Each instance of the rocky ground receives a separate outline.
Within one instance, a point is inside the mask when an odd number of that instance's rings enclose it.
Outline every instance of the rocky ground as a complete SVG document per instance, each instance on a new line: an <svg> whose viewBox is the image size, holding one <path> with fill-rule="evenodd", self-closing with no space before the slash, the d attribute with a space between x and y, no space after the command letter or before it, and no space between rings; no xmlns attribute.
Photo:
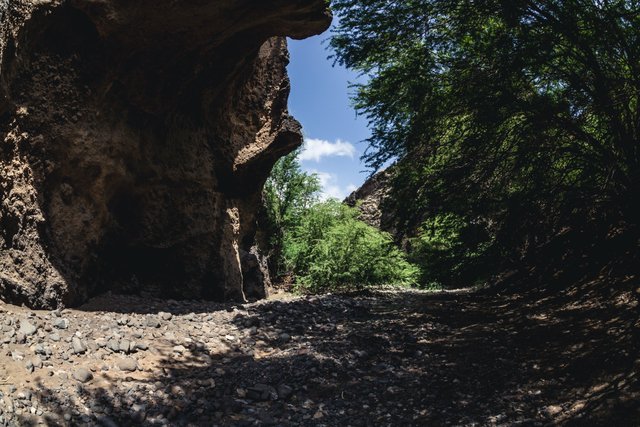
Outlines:
<svg viewBox="0 0 640 427"><path fill-rule="evenodd" d="M405 291L381 291L347 296L297 297L285 296L244 306L158 300L107 294L78 309L46 312L0 304L0 425L207 426L294 426L529 425L638 425L640 420L638 290L600 306L581 305L573 300L529 300L523 295L502 296L467 293L424 293Z"/></svg>

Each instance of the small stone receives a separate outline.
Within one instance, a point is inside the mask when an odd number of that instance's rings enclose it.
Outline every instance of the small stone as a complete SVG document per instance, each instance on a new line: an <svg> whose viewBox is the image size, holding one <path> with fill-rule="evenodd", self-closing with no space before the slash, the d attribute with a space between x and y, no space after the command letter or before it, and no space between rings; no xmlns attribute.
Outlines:
<svg viewBox="0 0 640 427"><path fill-rule="evenodd" d="M36 333L38 329L39 328L35 325L26 320L22 320L20 323L20 327L18 332L23 334L26 336L30 336Z"/></svg>
<svg viewBox="0 0 640 427"><path fill-rule="evenodd" d="M53 326L59 329L67 329L69 325L69 321L67 319L63 318L59 318L54 321Z"/></svg>
<svg viewBox="0 0 640 427"><path fill-rule="evenodd" d="M72 341L72 346L74 353L79 354L86 352L87 348L85 343L83 341L76 337L74 337Z"/></svg>
<svg viewBox="0 0 640 427"><path fill-rule="evenodd" d="M41 358L37 356L31 360L32 364L34 367L39 369L42 368L43 364L43 362Z"/></svg>
<svg viewBox="0 0 640 427"><path fill-rule="evenodd" d="M279 337L282 342L287 342L291 340L291 336L290 335L286 333L281 333Z"/></svg>
<svg viewBox="0 0 640 427"><path fill-rule="evenodd" d="M149 317L146 318L146 322L145 322L147 327L155 328L159 328L161 325L157 318L149 316Z"/></svg>
<svg viewBox="0 0 640 427"><path fill-rule="evenodd" d="M186 349L184 346L180 345L177 345L172 348L172 349L174 352L182 354L183 353L187 350Z"/></svg>
<svg viewBox="0 0 640 427"><path fill-rule="evenodd" d="M135 359L131 358L122 358L116 361L116 367L122 371L132 372L136 370L137 368L137 362Z"/></svg>
<svg viewBox="0 0 640 427"><path fill-rule="evenodd" d="M278 397L281 399L285 400L289 398L293 393L293 388L285 384L279 384L277 388Z"/></svg>
<svg viewBox="0 0 640 427"><path fill-rule="evenodd" d="M119 346L119 351L126 353L128 353L130 349L130 341L125 339L124 339L120 341Z"/></svg>
<svg viewBox="0 0 640 427"><path fill-rule="evenodd" d="M173 316L171 313L165 312L160 312L159 315L161 319L167 321L171 320Z"/></svg>
<svg viewBox="0 0 640 427"><path fill-rule="evenodd" d="M93 374L88 369L84 368L80 368L76 369L73 374L73 378L82 383L85 383L93 379Z"/></svg>
<svg viewBox="0 0 640 427"><path fill-rule="evenodd" d="M247 389L247 397L251 399L261 401L276 400L278 399L278 395L276 391L273 387L263 384L257 384Z"/></svg>
<svg viewBox="0 0 640 427"><path fill-rule="evenodd" d="M11 352L11 356L14 361L19 361L23 360L25 356L23 352L15 350Z"/></svg>
<svg viewBox="0 0 640 427"><path fill-rule="evenodd" d="M110 339L107 344L108 348L114 352L118 352L120 350L120 346L118 341L114 339Z"/></svg>
<svg viewBox="0 0 640 427"><path fill-rule="evenodd" d="M60 335L56 333L52 333L54 334L49 335L49 339L52 341L57 342L59 342L61 339Z"/></svg>
<svg viewBox="0 0 640 427"><path fill-rule="evenodd" d="M563 411L563 408L561 406L557 405L550 405L546 407L546 411L549 415L553 416L558 414Z"/></svg>

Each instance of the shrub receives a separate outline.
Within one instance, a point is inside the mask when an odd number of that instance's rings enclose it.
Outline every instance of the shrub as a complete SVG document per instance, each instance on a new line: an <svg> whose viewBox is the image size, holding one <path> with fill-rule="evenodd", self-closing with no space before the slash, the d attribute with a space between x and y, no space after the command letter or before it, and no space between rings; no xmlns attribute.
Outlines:
<svg viewBox="0 0 640 427"><path fill-rule="evenodd" d="M366 224L358 219L357 209L347 207L335 200L313 205L302 218L301 223L285 236L285 257L287 265L295 274L298 290L313 293L335 290L360 289L366 286L390 284L405 285L415 285L419 270L407 261L404 254L394 246L390 235Z"/></svg>

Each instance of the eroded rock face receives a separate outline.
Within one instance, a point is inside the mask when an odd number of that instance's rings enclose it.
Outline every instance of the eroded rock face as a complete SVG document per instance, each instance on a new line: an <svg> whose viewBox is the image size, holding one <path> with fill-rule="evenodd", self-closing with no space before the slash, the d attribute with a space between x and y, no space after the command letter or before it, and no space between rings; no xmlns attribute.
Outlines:
<svg viewBox="0 0 640 427"><path fill-rule="evenodd" d="M388 231L390 219L385 216L385 212L382 207L389 195L390 191L390 171L386 170L377 173L365 181L362 186L350 194L343 202L349 206L353 207L357 206L360 212L360 219L370 225L383 230Z"/></svg>
<svg viewBox="0 0 640 427"><path fill-rule="evenodd" d="M267 274L253 247L256 214L264 182L275 161L301 144L300 126L287 112L289 84L286 72L288 57L285 36L301 38L325 31L331 20L324 0L131 1L127 0L12 0L0 2L0 133L0 296L6 300L40 308L76 304L101 291L150 289L160 294L189 298L238 299L263 296Z"/></svg>

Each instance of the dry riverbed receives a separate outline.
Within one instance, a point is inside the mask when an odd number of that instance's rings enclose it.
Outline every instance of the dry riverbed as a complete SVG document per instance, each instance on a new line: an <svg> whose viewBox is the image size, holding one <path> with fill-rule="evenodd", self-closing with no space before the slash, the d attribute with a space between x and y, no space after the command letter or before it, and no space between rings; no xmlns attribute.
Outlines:
<svg viewBox="0 0 640 427"><path fill-rule="evenodd" d="M381 291L352 296L286 297L242 305L159 300L107 294L78 309L47 312L0 304L0 425L209 426L287 426L536 425L593 423L611 418L623 426L638 420L637 317L619 316L599 325L589 317L573 316L565 304L546 304L543 311L515 296L508 298L459 293L435 294L404 291ZM601 321L607 311L594 314Z"/></svg>

